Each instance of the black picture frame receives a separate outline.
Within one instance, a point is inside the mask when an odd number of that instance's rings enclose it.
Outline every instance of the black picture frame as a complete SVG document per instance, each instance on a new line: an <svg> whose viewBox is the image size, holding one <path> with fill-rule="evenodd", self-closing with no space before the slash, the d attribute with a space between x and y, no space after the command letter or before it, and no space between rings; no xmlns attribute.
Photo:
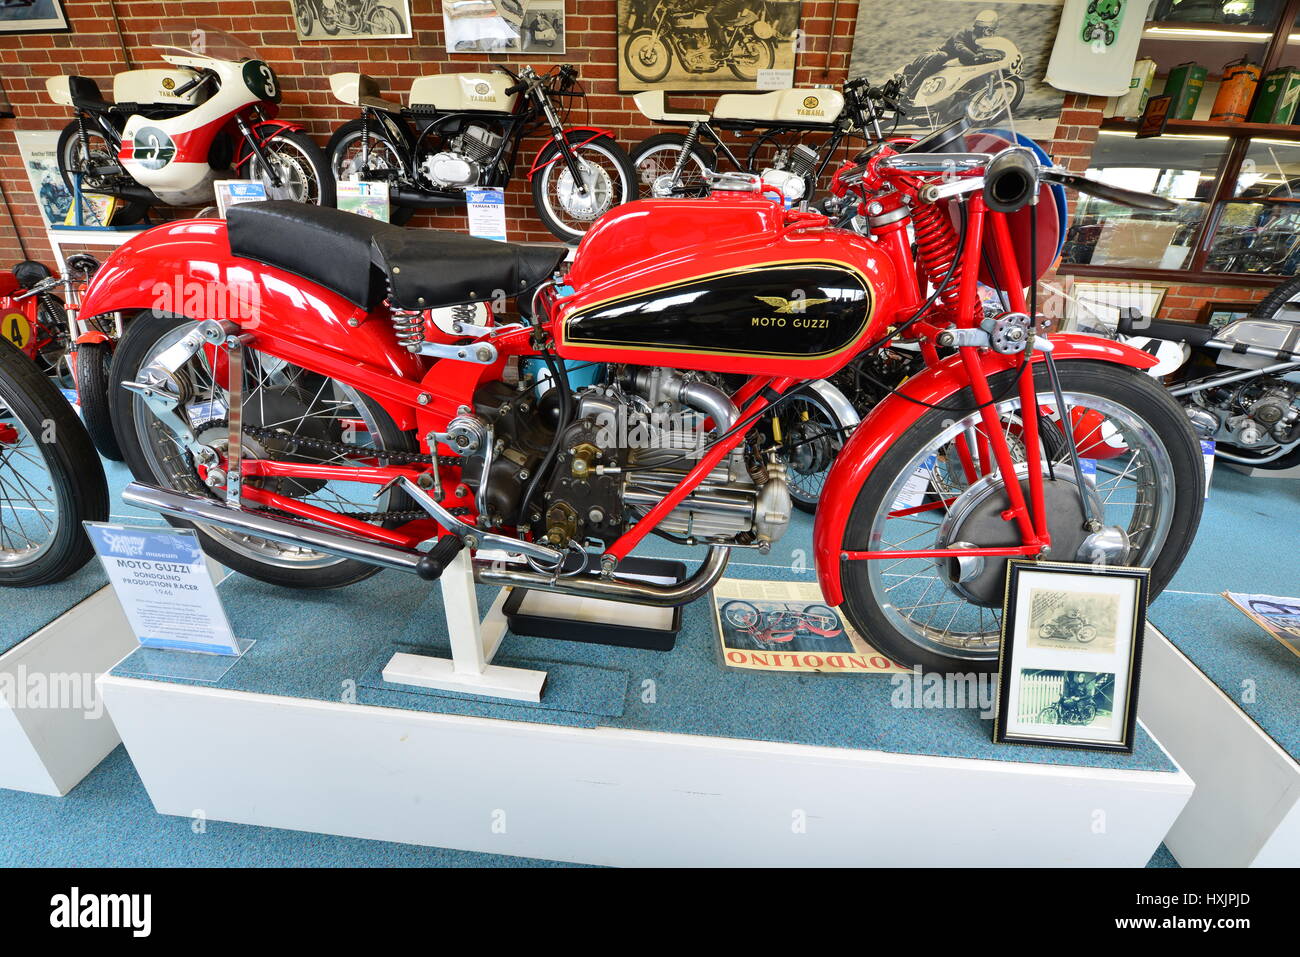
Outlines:
<svg viewBox="0 0 1300 957"><path fill-rule="evenodd" d="M1008 566L1003 612L993 741L999 744L1023 744L1132 754L1134 746L1143 647L1150 585L1148 568L1011 559ZM1113 625L1103 636L1113 641L1111 654L1105 654L1105 645L1091 644L1098 638L1096 627L1091 638L1081 638L1082 632L1069 638L1054 632L1046 635L1047 624L1035 625L1040 606L1032 604L1022 616L1025 601L1038 602L1039 596L1022 595L1026 576L1033 573L1036 582L1059 575L1062 590L1075 585L1075 592L1063 591L1069 601L1102 601L1116 596ZM1111 678L1109 724L1118 734L1112 738L1092 737L1083 734L1105 713L1098 697L1105 678ZM1062 690L1057 703L1043 707L1035 720L1025 720L1025 706L1036 707L1031 691L1041 693L1058 674L1062 676ZM1091 688L1089 701L1082 701L1083 695L1068 695L1072 681L1080 688ZM1096 587L1099 580L1117 583L1110 595ZM1017 632L1020 624L1035 628L1036 638ZM1077 733L1057 733L1047 728L1081 728ZM1122 712L1115 706L1123 679ZM1053 707L1056 720L1043 719ZM1105 672L1089 670L1100 667L1114 668ZM1081 722L1090 707L1093 717ZM1020 715L1012 715L1013 702ZM1033 642L1037 647L1020 647ZM1048 614L1045 604L1040 614Z"/></svg>
<svg viewBox="0 0 1300 957"><path fill-rule="evenodd" d="M28 2L17 0L0 9L0 36L28 34L69 32L71 28L62 4L61 0L32 0ZM50 16L38 16L43 10L49 12Z"/></svg>

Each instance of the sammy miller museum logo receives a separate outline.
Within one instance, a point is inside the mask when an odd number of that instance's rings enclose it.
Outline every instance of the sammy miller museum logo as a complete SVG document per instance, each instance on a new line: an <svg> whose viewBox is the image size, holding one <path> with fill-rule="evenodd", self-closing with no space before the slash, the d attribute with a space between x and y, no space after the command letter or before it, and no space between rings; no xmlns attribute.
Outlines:
<svg viewBox="0 0 1300 957"><path fill-rule="evenodd" d="M104 531L102 536L110 551L114 554L132 558L141 556L145 551L146 539L142 536L122 534Z"/></svg>
<svg viewBox="0 0 1300 957"><path fill-rule="evenodd" d="M74 885L67 894L56 894L51 899L50 927L58 929L101 929L114 928L130 930L133 937L141 938L150 936L152 927L152 896L147 893L96 894L84 892Z"/></svg>
<svg viewBox="0 0 1300 957"><path fill-rule="evenodd" d="M150 290L153 310L175 315L182 315L193 318L207 318L226 319L247 324L256 322L260 314L261 297L260 286L252 283L229 284L219 280L205 281L187 280L178 275L170 282L158 281Z"/></svg>

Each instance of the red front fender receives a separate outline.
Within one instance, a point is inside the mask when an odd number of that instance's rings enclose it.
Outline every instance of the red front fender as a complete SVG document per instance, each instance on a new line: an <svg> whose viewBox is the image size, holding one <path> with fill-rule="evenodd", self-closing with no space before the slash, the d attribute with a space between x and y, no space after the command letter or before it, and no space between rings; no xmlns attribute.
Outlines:
<svg viewBox="0 0 1300 957"><path fill-rule="evenodd" d="M580 147L604 137L614 140L613 133L608 130L592 127L570 127L565 129L564 134L569 144L574 147ZM538 171L556 160L559 156L558 147L555 142L551 141L538 152L528 173L529 182Z"/></svg>
<svg viewBox="0 0 1300 957"><path fill-rule="evenodd" d="M837 456L828 476L819 501L814 526L814 554L819 582L825 599L831 606L843 603L840 555L845 527L863 484L883 455L928 409L924 406L892 394L870 412ZM1147 369L1158 361L1156 357L1121 343L1085 335L1065 334L1051 336L1056 361L1083 359L1116 363L1137 369ZM907 381L899 390L910 398L931 404L944 402L967 384L959 356L954 355ZM1019 357L987 352L980 359L987 376L1018 366ZM1041 354L1035 354L1032 361L1042 362Z"/></svg>

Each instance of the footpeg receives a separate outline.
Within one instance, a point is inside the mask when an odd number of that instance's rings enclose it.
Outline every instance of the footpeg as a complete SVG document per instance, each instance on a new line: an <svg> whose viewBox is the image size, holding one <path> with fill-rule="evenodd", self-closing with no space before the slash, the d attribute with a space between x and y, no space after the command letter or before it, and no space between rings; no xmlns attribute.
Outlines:
<svg viewBox="0 0 1300 957"><path fill-rule="evenodd" d="M424 580L431 581L439 579L443 573L454 559L465 546L463 540L455 535L443 535L433 548L418 561L415 570L417 575Z"/></svg>

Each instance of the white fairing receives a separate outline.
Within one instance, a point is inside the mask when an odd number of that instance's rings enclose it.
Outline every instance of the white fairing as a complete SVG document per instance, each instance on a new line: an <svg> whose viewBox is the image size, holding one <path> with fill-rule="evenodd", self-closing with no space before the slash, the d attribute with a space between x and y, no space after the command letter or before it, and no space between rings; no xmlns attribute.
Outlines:
<svg viewBox="0 0 1300 957"><path fill-rule="evenodd" d="M1144 371L1153 378L1160 379L1181 367L1190 356L1191 350L1187 343L1143 337L1126 337L1120 336L1119 340L1133 347L1156 357L1157 363Z"/></svg>
<svg viewBox="0 0 1300 957"><path fill-rule="evenodd" d="M844 97L839 91L813 88L793 88L758 94L725 94L720 96L713 111L714 119L799 124L833 124L844 108Z"/></svg>
<svg viewBox="0 0 1300 957"><path fill-rule="evenodd" d="M46 89L48 97L56 104L71 107L73 105L69 82L69 78L65 75L58 75L47 78L46 83Z"/></svg>
<svg viewBox="0 0 1300 957"><path fill-rule="evenodd" d="M174 205L191 205L208 201L212 194L211 184L217 173L208 164L206 155L182 155L174 149L179 136L222 122L241 108L261 100L244 81L242 64L195 55L167 54L163 58L179 66L205 67L218 75L216 93L193 109L178 116L155 120L136 114L128 118L123 134L123 147L119 156L125 168L137 182L152 189L164 202Z"/></svg>
<svg viewBox="0 0 1300 957"><path fill-rule="evenodd" d="M432 106L443 112L476 111L510 113L513 109L518 94L506 94L513 81L506 75L499 73L463 73L465 74L432 75L417 78L412 85L408 101L411 106Z"/></svg>
<svg viewBox="0 0 1300 957"><path fill-rule="evenodd" d="M177 96L174 91L195 79L198 74L193 70L182 68L167 69L144 69L128 71L115 75L113 83L113 100L117 103L158 104L176 104L195 105L201 101L203 94L202 88L192 89L182 96Z"/></svg>
<svg viewBox="0 0 1300 957"><path fill-rule="evenodd" d="M665 122L687 122L708 121L709 113L694 111L670 110L666 104L666 92L662 90L648 90L635 95L633 99L639 110L650 120Z"/></svg>

